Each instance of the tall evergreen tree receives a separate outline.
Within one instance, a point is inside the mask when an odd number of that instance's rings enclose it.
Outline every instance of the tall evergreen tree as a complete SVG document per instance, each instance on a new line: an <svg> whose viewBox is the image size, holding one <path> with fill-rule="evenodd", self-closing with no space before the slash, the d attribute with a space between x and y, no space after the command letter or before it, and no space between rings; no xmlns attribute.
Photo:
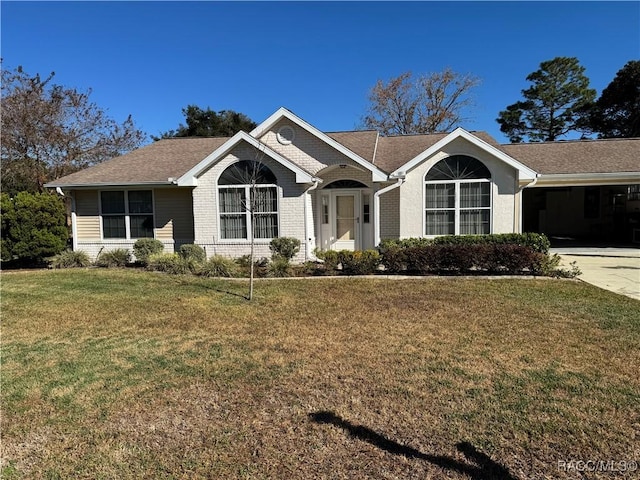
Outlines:
<svg viewBox="0 0 640 480"><path fill-rule="evenodd" d="M249 131L254 129L258 125L245 115L231 110L224 110L217 112L213 111L209 107L205 110L195 105L190 105L182 109L186 125L180 124L177 129L168 131L161 133L159 137L151 137L155 140L177 137L201 137L232 136L240 131Z"/></svg>
<svg viewBox="0 0 640 480"><path fill-rule="evenodd" d="M634 60L628 62L616 75L609 85L605 88L590 112L589 125L594 132L598 134L599 138L619 138L640 137L640 61Z"/></svg>
<svg viewBox="0 0 640 480"><path fill-rule="evenodd" d="M551 60L542 62L538 70L530 74L525 79L533 84L522 92L524 99L506 107L506 110L500 112L497 121L500 125L500 130L507 135L512 142L521 142L526 139L530 141L554 141L572 131L584 131L584 119L587 107L595 100L596 90L589 88L589 79L584 75L585 70L574 57L557 57Z"/></svg>

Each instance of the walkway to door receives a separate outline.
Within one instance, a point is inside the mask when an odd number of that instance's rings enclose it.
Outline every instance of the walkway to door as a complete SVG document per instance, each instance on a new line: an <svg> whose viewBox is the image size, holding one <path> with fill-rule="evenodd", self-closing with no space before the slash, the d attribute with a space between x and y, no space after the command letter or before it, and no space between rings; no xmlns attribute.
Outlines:
<svg viewBox="0 0 640 480"><path fill-rule="evenodd" d="M563 266L567 267L571 262L575 261L582 272L578 279L607 290L636 299L640 301L640 248L592 247L557 247L551 249L551 253L556 253L561 256Z"/></svg>

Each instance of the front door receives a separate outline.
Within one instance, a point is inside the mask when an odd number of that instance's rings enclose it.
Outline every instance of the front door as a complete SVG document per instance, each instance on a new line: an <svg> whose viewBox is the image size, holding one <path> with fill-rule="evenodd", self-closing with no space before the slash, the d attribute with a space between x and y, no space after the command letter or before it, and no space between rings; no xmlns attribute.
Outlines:
<svg viewBox="0 0 640 480"><path fill-rule="evenodd" d="M355 250L359 247L358 236L359 218L357 214L359 207L356 194L335 193L334 198L334 215L333 236L335 240L332 249L337 250Z"/></svg>

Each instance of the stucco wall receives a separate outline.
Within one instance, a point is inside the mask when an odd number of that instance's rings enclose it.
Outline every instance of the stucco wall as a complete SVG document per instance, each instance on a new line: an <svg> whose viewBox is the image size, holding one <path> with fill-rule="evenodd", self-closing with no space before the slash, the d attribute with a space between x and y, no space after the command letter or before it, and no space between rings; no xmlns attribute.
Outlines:
<svg viewBox="0 0 640 480"><path fill-rule="evenodd" d="M517 231L516 218L516 195L517 174L516 170L464 139L458 138L449 144L442 150L436 153L408 172L405 183L400 187L399 228L401 238L424 236L424 177L427 171L439 161L451 155L466 155L476 158L486 165L492 176L492 202L491 233L509 233Z"/></svg>

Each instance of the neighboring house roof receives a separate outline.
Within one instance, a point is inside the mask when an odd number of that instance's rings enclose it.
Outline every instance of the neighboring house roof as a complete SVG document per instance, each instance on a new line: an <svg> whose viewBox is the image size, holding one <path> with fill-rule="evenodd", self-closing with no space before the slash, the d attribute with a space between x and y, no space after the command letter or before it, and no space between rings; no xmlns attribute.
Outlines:
<svg viewBox="0 0 640 480"><path fill-rule="evenodd" d="M219 137L215 138L191 137L193 138L177 138L160 140L119 157L114 158L94 166L50 182L46 187L71 187L95 185L165 184L173 183L171 179L177 179L226 142L228 138Z"/></svg>
<svg viewBox="0 0 640 480"><path fill-rule="evenodd" d="M625 139L585 140L514 144L502 145L500 148L514 158L529 166L542 175L562 174L640 172L640 138Z"/></svg>

